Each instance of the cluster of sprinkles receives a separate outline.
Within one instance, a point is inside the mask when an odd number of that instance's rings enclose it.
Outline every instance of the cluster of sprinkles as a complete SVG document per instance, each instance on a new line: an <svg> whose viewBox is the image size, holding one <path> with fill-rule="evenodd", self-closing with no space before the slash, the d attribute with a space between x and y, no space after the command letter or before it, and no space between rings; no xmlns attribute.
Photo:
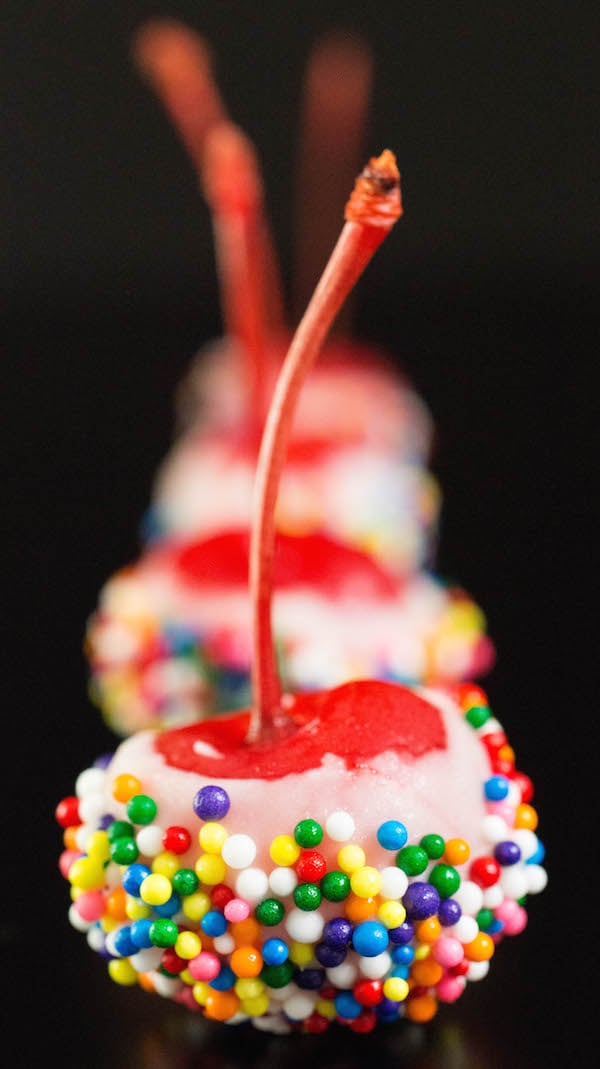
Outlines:
<svg viewBox="0 0 600 1069"><path fill-rule="evenodd" d="M526 897L545 888L544 849L536 834L537 818L530 779L515 769L514 754L480 687L464 684L455 690L465 716L489 755L490 774L482 784L486 815L480 832L490 852L473 857L467 840L430 833L413 842L400 814L393 814L377 828L377 845L357 841L360 817L339 809L299 820L293 829L285 828L269 844L270 867L255 867L257 844L249 835L235 832L235 813L226 789L217 783L204 786L191 799L187 826L161 826L158 806L135 775L119 774L113 781L106 758L79 775L75 794L60 801L55 816L65 833L59 868L71 886L70 921L107 962L109 975L118 985L139 985L216 1020L234 1024L248 1020L257 1028L321 1033L333 1022L361 1033L403 1017L424 1023L434 1016L439 1004L457 1001L469 983L484 978L498 942L526 927ZM389 864L378 867L369 863L369 845L389 851ZM115 803L111 812L104 812L107 787Z"/></svg>

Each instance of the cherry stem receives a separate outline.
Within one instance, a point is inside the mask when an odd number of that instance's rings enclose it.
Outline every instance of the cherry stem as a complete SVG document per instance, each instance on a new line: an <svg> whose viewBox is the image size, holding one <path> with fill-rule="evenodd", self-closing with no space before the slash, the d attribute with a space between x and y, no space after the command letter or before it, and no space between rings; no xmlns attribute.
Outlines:
<svg viewBox="0 0 600 1069"><path fill-rule="evenodd" d="M264 392L267 376L264 364L264 338L266 330L280 330L283 320L283 300L277 260L264 210L262 185L255 151L249 140L228 118L226 109L213 76L210 51L199 34L174 19L155 18L144 23L134 38L132 52L135 64L157 94L189 154L198 180L211 212L225 334L238 340L248 380L248 412L260 427L266 403Z"/></svg>
<svg viewBox="0 0 600 1069"><path fill-rule="evenodd" d="M299 319L313 291L324 263L337 237L337 222L363 158L363 143L371 89L373 60L369 46L357 34L335 29L322 35L313 47L305 73L296 170L294 243L295 247L292 298L293 314ZM346 301L335 323L336 332L351 332L351 301Z"/></svg>
<svg viewBox="0 0 600 1069"><path fill-rule="evenodd" d="M271 615L275 545L275 506L297 400L304 381L340 308L377 249L402 213L398 171L394 155L386 149L380 157L371 159L357 180L345 211L346 222L291 343L278 377L263 432L256 470L249 568L253 615L252 707L247 742L255 742L285 735L291 728L291 723L281 704L281 688L275 656Z"/></svg>
<svg viewBox="0 0 600 1069"><path fill-rule="evenodd" d="M262 211L262 185L255 151L249 139L232 123L225 121L215 126L207 135L204 156L204 192L211 209L224 321L229 335L237 340L242 356L242 368L247 380L246 397L249 422L254 424L256 435L260 435L267 406L268 377L265 364L266 304L265 290L267 265L264 243L264 217Z"/></svg>

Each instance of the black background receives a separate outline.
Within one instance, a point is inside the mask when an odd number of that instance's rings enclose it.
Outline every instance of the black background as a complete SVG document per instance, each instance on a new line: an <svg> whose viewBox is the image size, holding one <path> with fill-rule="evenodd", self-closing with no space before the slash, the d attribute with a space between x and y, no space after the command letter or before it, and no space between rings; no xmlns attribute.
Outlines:
<svg viewBox="0 0 600 1069"><path fill-rule="evenodd" d="M589 1064L596 918L595 786L597 609L593 598L596 560L592 517L596 495L594 367L598 360L597 21L594 4L360 3L111 2L13 3L4 1L3 283L7 343L3 363L4 554L5 750L8 760L7 901L1 922L12 1064L35 1064L56 1054L62 1066L195 1066L360 1065L498 1069ZM181 16L211 40L223 93L232 115L258 144L269 208L288 286L293 273L293 173L302 75L309 48L324 28L339 25L363 34L374 50L375 76L364 158L390 146L402 170L405 215L359 282L355 307L357 333L389 348L429 404L438 430L433 465L445 494L438 571L460 580L484 608L499 657L486 685L492 705L516 747L519 765L534 778L551 883L532 904L527 932L500 948L489 977L427 1028L360 1037L341 1032L285 1042L220 1028L208 1031L160 999L118 988L66 919L68 891L56 868L61 839L52 812L81 769L115 742L88 699L81 643L84 622L106 577L138 552L138 528L154 472L173 434L173 391L198 347L221 330L210 223L186 155L159 105L131 67L131 33L150 13ZM13 1018L13 1000L25 1010L25 1025Z"/></svg>

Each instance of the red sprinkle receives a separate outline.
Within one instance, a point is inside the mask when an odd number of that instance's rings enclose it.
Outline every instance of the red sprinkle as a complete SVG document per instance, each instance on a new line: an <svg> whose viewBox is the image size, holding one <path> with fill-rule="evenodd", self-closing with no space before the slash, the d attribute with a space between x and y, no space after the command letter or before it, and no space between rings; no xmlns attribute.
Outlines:
<svg viewBox="0 0 600 1069"><path fill-rule="evenodd" d="M501 869L499 864L492 856L480 856L472 861L469 871L469 875L471 880L484 888L490 887L498 881Z"/></svg>

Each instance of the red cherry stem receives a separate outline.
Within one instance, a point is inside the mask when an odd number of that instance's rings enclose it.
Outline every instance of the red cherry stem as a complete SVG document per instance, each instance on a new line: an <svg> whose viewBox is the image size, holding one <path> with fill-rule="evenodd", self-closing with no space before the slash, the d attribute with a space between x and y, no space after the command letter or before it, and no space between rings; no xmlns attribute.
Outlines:
<svg viewBox="0 0 600 1069"><path fill-rule="evenodd" d="M283 320L283 300L277 260L264 210L262 183L255 151L250 142L230 120L213 75L210 51L201 36L175 19L153 18L143 24L134 37L132 51L134 63L156 93L188 152L201 188L211 210L225 333L239 341L249 385L248 400L250 416L256 414L259 424L264 413L265 398L264 337L266 329L280 330Z"/></svg>
<svg viewBox="0 0 600 1069"><path fill-rule="evenodd" d="M275 540L275 506L297 400L302 385L340 308L377 249L402 213L398 171L393 153L386 149L380 157L371 159L357 180L345 210L345 225L291 343L278 377L264 429L257 464L250 549L250 583L253 611L252 707L247 742L255 742L286 735L293 727L281 704L281 687L276 664L272 629L271 610Z"/></svg>
<svg viewBox="0 0 600 1069"><path fill-rule="evenodd" d="M357 34L339 30L323 33L313 46L305 72L296 169L294 245L295 249L292 288L293 313L296 319L300 317L313 291L324 263L337 237L337 222L363 157L363 143L371 89L373 60L370 48ZM346 301L335 323L336 332L350 333L352 301Z"/></svg>
<svg viewBox="0 0 600 1069"><path fill-rule="evenodd" d="M257 437L261 431L267 405L265 357L266 312L265 307L266 264L264 252L264 231L262 207L262 185L255 151L249 139L232 123L224 121L211 128L206 139L203 166L203 183L206 199L211 208L223 313L228 333L238 340L243 356L243 369L247 379L248 417L255 425Z"/></svg>

